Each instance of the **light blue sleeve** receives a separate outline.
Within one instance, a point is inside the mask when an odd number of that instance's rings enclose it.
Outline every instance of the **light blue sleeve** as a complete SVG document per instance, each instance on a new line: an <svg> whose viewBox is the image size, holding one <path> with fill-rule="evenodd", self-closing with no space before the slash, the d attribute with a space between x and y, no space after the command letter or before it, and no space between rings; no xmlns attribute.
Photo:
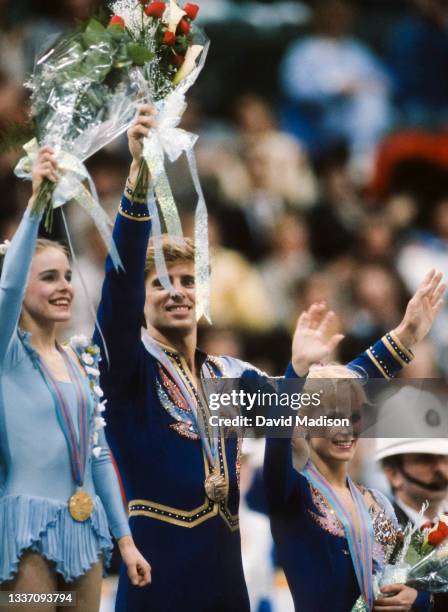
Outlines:
<svg viewBox="0 0 448 612"><path fill-rule="evenodd" d="M7 251L0 280L0 368L3 366L7 353L16 331L21 312L22 304L38 233L40 217L30 215L27 209Z"/></svg>
<svg viewBox="0 0 448 612"><path fill-rule="evenodd" d="M93 458L92 471L92 475L95 489L102 502L105 509L108 520L110 531L117 540L131 533L123 503L118 478L113 465L109 448L104 433L104 428L99 433L99 445L102 449L100 456L97 458Z"/></svg>

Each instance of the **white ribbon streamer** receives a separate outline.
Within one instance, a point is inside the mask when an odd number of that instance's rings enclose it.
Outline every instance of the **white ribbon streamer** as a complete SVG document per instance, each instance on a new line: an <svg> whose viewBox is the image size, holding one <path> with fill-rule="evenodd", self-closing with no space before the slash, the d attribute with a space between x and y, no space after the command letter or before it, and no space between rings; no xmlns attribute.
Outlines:
<svg viewBox="0 0 448 612"><path fill-rule="evenodd" d="M94 183L86 167L76 156L61 150L56 152L55 156L58 163L58 169L59 179L55 187L52 198L53 208L61 207L70 200L75 200L88 212L109 250L110 255L116 269L124 269L112 237L112 223L105 211L101 208ZM20 160L15 169L16 176L31 181L32 166L38 156L39 149L38 140L34 139L23 145L27 155ZM84 186L83 181L88 181L90 191Z"/></svg>
<svg viewBox="0 0 448 612"><path fill-rule="evenodd" d="M157 125L144 140L143 149L143 156L147 164L154 182L154 189L167 233L176 237L183 237L180 219L166 172L164 161L165 155L171 162L175 161L185 152L197 197L197 204L195 214L195 265L196 287L196 316L198 320L204 315L210 323L209 300L209 267L207 210L199 179L193 148L199 136L178 127L183 114L187 107L184 87L179 86L166 98L155 105L158 109ZM170 282L164 261L160 237L161 225L156 204L153 203L151 213L153 217L153 231L156 269L162 285L172 293L176 293ZM197 76L192 74L192 79Z"/></svg>

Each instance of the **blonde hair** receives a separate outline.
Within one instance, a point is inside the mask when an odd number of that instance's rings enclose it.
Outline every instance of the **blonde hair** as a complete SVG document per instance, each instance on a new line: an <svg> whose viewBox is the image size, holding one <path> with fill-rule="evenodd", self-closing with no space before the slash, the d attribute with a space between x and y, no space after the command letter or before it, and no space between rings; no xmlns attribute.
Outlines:
<svg viewBox="0 0 448 612"><path fill-rule="evenodd" d="M195 251L194 242L189 238L184 238L174 237L167 234L161 235L162 249L165 261L167 264L181 261L194 263L195 257ZM147 251L144 270L146 279L155 266L155 249L154 240L151 238Z"/></svg>
<svg viewBox="0 0 448 612"><path fill-rule="evenodd" d="M36 242L34 254L37 254L48 248L54 248L65 254L68 259L69 257L69 253L67 248L62 244L58 242L49 239L39 238Z"/></svg>
<svg viewBox="0 0 448 612"><path fill-rule="evenodd" d="M317 392L321 394L321 402L328 406L337 407L341 402L341 398L351 398L347 401L353 402L359 406L367 402L367 399L362 384L362 378L356 371L342 364L334 363L323 366L319 365L312 366L306 379L304 387L304 391L311 394Z"/></svg>
<svg viewBox="0 0 448 612"><path fill-rule="evenodd" d="M38 254L48 248L54 248L62 252L69 260L69 253L67 248L62 244L58 242L49 239L39 238L36 242L35 246L34 255ZM0 277L2 272L5 256L5 254L0 254Z"/></svg>

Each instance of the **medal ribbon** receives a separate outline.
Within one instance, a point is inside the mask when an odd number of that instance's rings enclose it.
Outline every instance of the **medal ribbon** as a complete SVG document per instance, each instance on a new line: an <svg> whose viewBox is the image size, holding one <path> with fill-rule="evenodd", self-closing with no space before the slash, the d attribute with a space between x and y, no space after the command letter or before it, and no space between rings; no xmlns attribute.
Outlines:
<svg viewBox="0 0 448 612"><path fill-rule="evenodd" d="M77 398L78 408L78 417L79 439L77 440L75 427L65 398L62 390L58 382L44 362L41 360L36 361L41 374L54 400L58 421L66 439L69 452L73 477L76 484L81 487L84 481L84 477L89 443L88 406L88 399L84 389L82 377L78 369L63 349L58 346L58 350L63 358L68 370L70 380L74 385Z"/></svg>
<svg viewBox="0 0 448 612"><path fill-rule="evenodd" d="M343 526L353 564L361 592L369 610L373 608L373 572L372 568L373 544L373 529L370 517L362 495L349 476L347 478L351 494L354 501L356 517L359 527L359 537L357 533L350 514L340 501L325 478L309 460L302 472L307 479L327 500L334 510Z"/></svg>
<svg viewBox="0 0 448 612"><path fill-rule="evenodd" d="M178 387L179 391L182 395L190 408L194 419L194 423L200 436L203 447L210 465L214 467L217 454L217 439L212 445L204 429L203 424L199 421L198 416L197 400L192 391L179 374L171 361L145 329L142 334L142 340L146 349L164 368Z"/></svg>

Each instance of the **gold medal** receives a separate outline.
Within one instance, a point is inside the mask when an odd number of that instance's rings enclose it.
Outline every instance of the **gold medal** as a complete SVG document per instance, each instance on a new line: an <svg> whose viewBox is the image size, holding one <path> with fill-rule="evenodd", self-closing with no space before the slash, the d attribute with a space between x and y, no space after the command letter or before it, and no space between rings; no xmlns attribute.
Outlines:
<svg viewBox="0 0 448 612"><path fill-rule="evenodd" d="M69 512L73 519L79 522L83 522L87 520L91 515L93 511L94 505L93 499L89 493L80 489L74 494L70 498L68 504Z"/></svg>
<svg viewBox="0 0 448 612"><path fill-rule="evenodd" d="M207 477L204 484L206 494L208 498L215 502L221 502L227 497L229 488L228 483L225 478L225 476L219 473L215 473L211 472Z"/></svg>

